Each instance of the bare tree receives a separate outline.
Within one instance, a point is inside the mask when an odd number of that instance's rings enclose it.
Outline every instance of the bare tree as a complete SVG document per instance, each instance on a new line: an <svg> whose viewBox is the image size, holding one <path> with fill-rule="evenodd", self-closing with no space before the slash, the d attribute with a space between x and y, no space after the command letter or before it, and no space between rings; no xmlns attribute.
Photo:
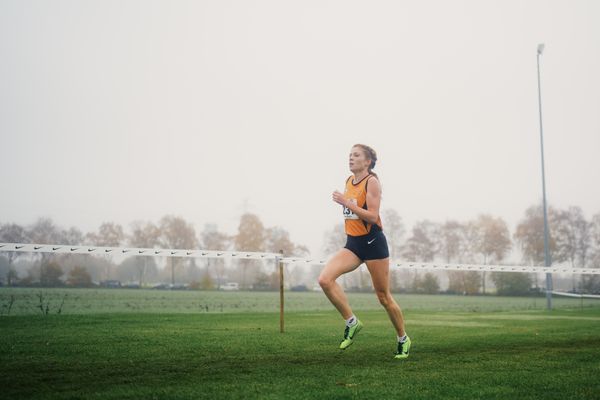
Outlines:
<svg viewBox="0 0 600 400"><path fill-rule="evenodd" d="M417 221L412 228L410 237L408 238L404 247L403 256L409 261L415 261L430 262L434 260L440 251L440 224L427 220ZM407 282L407 289L412 292L417 292L421 290L421 280L418 271L414 271L412 278L406 275L405 281Z"/></svg>
<svg viewBox="0 0 600 400"><path fill-rule="evenodd" d="M266 251L274 253L278 253L282 250L284 255L289 256L294 255L296 246L294 244L290 239L289 232L284 229L280 227L272 227L265 230L266 247Z"/></svg>
<svg viewBox="0 0 600 400"><path fill-rule="evenodd" d="M506 255L510 250L512 246L510 235L506 222L501 217L495 218L490 215L480 215L477 219L475 223L479 238L476 253L483 255L483 263L486 264L491 261L497 263L503 260ZM482 272L482 283L483 293L486 294L486 272Z"/></svg>
<svg viewBox="0 0 600 400"><path fill-rule="evenodd" d="M481 276L478 272L472 271L448 271L449 285L448 289L457 293L461 293L467 295L473 295L479 293L479 289L481 288L482 280Z"/></svg>
<svg viewBox="0 0 600 400"><path fill-rule="evenodd" d="M97 232L90 232L85 235L85 239L91 245L107 247L117 247L123 244L125 240L124 230L120 224L109 222L105 222L100 225ZM113 265L112 259L111 255L104 255L103 258L108 261L105 265L105 279L109 279Z"/></svg>
<svg viewBox="0 0 600 400"><path fill-rule="evenodd" d="M229 248L232 238L226 234L219 231L217 225L213 224L206 224L203 231L201 232L200 237L201 246L205 249L210 250L225 250ZM223 259L214 259L206 258L206 274L209 274L210 267L213 266L217 280L216 287L219 289L222 283L225 271L225 263Z"/></svg>
<svg viewBox="0 0 600 400"><path fill-rule="evenodd" d="M337 223L331 230L326 232L324 236L324 242L323 249L324 253L328 255L332 255L338 251L339 249L343 248L346 242L347 234L346 236L345 230L344 223Z"/></svg>
<svg viewBox="0 0 600 400"><path fill-rule="evenodd" d="M456 262L462 263L467 260L472 261L473 256L481 241L476 223L472 222L464 224L453 220L448 220L441 226L440 241L440 250L447 263ZM470 295L478 293L484 278L480 273L472 271L448 271L448 289L454 292Z"/></svg>
<svg viewBox="0 0 600 400"><path fill-rule="evenodd" d="M28 243L29 238L27 230L21 226L13 223L9 223L0 225L0 242L15 243ZM13 279L17 276L16 272L13 268L13 264L16 259L24 253L18 252L5 252L8 261L7 278L7 285L11 287Z"/></svg>
<svg viewBox="0 0 600 400"><path fill-rule="evenodd" d="M160 230L154 223L150 222L135 221L130 224L131 232L127 237L127 241L131 247L150 248L154 248L160 244ZM144 280L149 267L150 266L154 269L156 269L156 264L154 258L142 256L136 260L135 266L140 287L144 286Z"/></svg>
<svg viewBox="0 0 600 400"><path fill-rule="evenodd" d="M439 244L440 252L447 263L456 262L460 256L462 251L465 247L464 243L465 239L465 225L459 222L452 220L448 220L440 227Z"/></svg>
<svg viewBox="0 0 600 400"><path fill-rule="evenodd" d="M417 261L428 262L433 261L440 250L439 240L440 234L440 224L427 220L423 220L418 222L413 226L411 234L406 243L404 255L409 261Z"/></svg>
<svg viewBox="0 0 600 400"><path fill-rule="evenodd" d="M27 228L27 235L32 243L45 244L60 243L63 239L60 228L49 218L40 218ZM50 253L41 253L40 256L39 270L40 280L42 276L45 266L52 261L56 259L55 255Z"/></svg>
<svg viewBox="0 0 600 400"><path fill-rule="evenodd" d="M402 248L404 236L406 232L404 224L401 217L395 209L385 209L382 213L382 221L386 235L390 252L390 256L393 261L399 258Z"/></svg>
<svg viewBox="0 0 600 400"><path fill-rule="evenodd" d="M167 215L162 218L159 223L160 236L159 241L162 247L163 246L174 249L189 249L196 248L198 244L195 231L192 224L186 222L183 218ZM181 260L180 258L168 257L171 265L171 283L175 284L175 272Z"/></svg>
<svg viewBox="0 0 600 400"><path fill-rule="evenodd" d="M491 261L496 263L502 261L511 248L512 244L509 231L506 223L501 217L495 218L489 215L480 215L476 222L480 238L479 245L476 251L483 256L483 263L486 264Z"/></svg>
<svg viewBox="0 0 600 400"><path fill-rule="evenodd" d="M600 213L593 215L588 225L589 242L590 244L589 251L589 255L586 259L586 264L593 268L600 268ZM581 275L581 289L586 292L600 294L600 275Z"/></svg>
<svg viewBox="0 0 600 400"><path fill-rule="evenodd" d="M590 226L586 220L580 207L570 207L566 210L557 210L554 214L552 229L553 235L556 242L556 248L555 261L559 262L564 261L568 261L572 267L581 266L585 266L586 259L590 244Z"/></svg>
<svg viewBox="0 0 600 400"><path fill-rule="evenodd" d="M518 223L514 237L520 247L525 261L537 265L542 265L544 262L544 230L543 211L542 206L530 206L525 213L525 217ZM549 231L549 250L553 260L556 258L557 245L554 236L553 227L553 223L556 219L556 210L552 207L548 207Z"/></svg>
<svg viewBox="0 0 600 400"><path fill-rule="evenodd" d="M265 251L266 243L266 233L263 223L257 215L250 213L246 213L241 216L237 234L234 239L234 245L236 250L245 251ZM238 262L241 268L241 286L248 289L247 268L252 265L256 267L252 272L254 276L260 272L260 264L252 260L239 260Z"/></svg>
<svg viewBox="0 0 600 400"><path fill-rule="evenodd" d="M110 222L105 222L101 224L97 232L91 232L87 234L85 238L93 245L98 246L117 247L124 243L125 237L124 231L121 225Z"/></svg>
<svg viewBox="0 0 600 400"><path fill-rule="evenodd" d="M68 229L62 230L60 234L62 237L61 243L68 245L82 245L84 241L84 236L81 230L75 227L72 227Z"/></svg>
<svg viewBox="0 0 600 400"><path fill-rule="evenodd" d="M600 268L600 213L593 216L590 222L589 231L590 235L591 249L591 258L590 262L591 266L596 268Z"/></svg>

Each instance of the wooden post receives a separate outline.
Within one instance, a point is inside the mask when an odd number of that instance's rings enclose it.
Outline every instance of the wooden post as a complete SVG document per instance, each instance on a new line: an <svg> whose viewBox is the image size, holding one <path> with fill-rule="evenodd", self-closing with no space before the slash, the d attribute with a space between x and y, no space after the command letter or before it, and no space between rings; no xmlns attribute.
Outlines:
<svg viewBox="0 0 600 400"><path fill-rule="evenodd" d="M280 257L276 257L276 265L278 265L279 269L280 296L280 333L284 333L284 281L283 264ZM283 255L283 251L279 251Z"/></svg>

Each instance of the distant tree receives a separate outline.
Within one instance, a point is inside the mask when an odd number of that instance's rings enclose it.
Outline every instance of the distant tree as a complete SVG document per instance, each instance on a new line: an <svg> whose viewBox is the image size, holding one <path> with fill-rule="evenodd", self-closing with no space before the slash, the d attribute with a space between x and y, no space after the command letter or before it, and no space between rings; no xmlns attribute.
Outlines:
<svg viewBox="0 0 600 400"><path fill-rule="evenodd" d="M226 250L229 248L232 238L228 235L220 231L219 230L217 224L205 224L203 231L200 234L200 242L203 249L210 250Z"/></svg>
<svg viewBox="0 0 600 400"><path fill-rule="evenodd" d="M148 258L147 265L148 269L151 269L150 265L154 265L154 257L130 256L125 259L120 263L114 267L112 277L124 283L130 283L138 281L139 277L139 264L144 263L144 259Z"/></svg>
<svg viewBox="0 0 600 400"><path fill-rule="evenodd" d="M384 209L381 216L385 231L391 258L393 260L397 260L400 256L401 250L403 245L403 241L406 230L402 219L396 210L391 208L389 209Z"/></svg>
<svg viewBox="0 0 600 400"><path fill-rule="evenodd" d="M61 241L62 237L60 233L60 230L50 218L39 218L30 226L29 226L27 235L31 242L41 244L48 244L57 243Z"/></svg>
<svg viewBox="0 0 600 400"><path fill-rule="evenodd" d="M536 265L543 265L544 261L544 230L543 211L542 206L531 206L525 211L525 216L519 223L514 234L514 238L519 245L523 255L524 261ZM553 218L556 213L552 207L549 207L548 212L550 233L549 236L549 248L551 256L554 257L557 246L552 234L552 223Z"/></svg>
<svg viewBox="0 0 600 400"><path fill-rule="evenodd" d="M210 275L211 274L205 273L200 281L200 288L203 290L210 290L214 289L214 282Z"/></svg>
<svg viewBox="0 0 600 400"><path fill-rule="evenodd" d="M160 244L160 230L158 226L151 222L135 221L130 224L131 233L126 238L130 246L140 248L154 248ZM148 270L148 268L156 268L156 264L154 258L143 256L137 258L135 265L137 272L137 277L140 287L144 285L144 281ZM151 267L150 264L154 264Z"/></svg>
<svg viewBox="0 0 600 400"><path fill-rule="evenodd" d="M273 227L271 228L267 228L265 232L266 240L266 251L274 253L278 253L282 250L284 256L302 257L309 254L308 248L306 246L294 244L291 240L288 231L280 227ZM272 283L277 285L279 274L279 267L276 265L273 272L277 282ZM284 267L286 276L289 276L289 265L285 263Z"/></svg>
<svg viewBox="0 0 600 400"><path fill-rule="evenodd" d="M58 243L62 244L76 246L84 244L84 236L81 230L76 227L72 227L68 229L61 229L59 234L61 238ZM68 265L76 264L77 265L85 265L89 260L89 256L81 254L56 254L54 260L63 267L64 271L68 272L69 270Z"/></svg>
<svg viewBox="0 0 600 400"><path fill-rule="evenodd" d="M324 236L323 249L324 253L328 255L332 255L345 246L347 236L345 230L344 223L337 223L331 230L326 232Z"/></svg>
<svg viewBox="0 0 600 400"><path fill-rule="evenodd" d="M249 213L246 213L241 216L237 234L234 238L234 245L236 250L241 251L254 251L258 252L265 251L266 243L266 232L263 223L257 215Z"/></svg>
<svg viewBox="0 0 600 400"><path fill-rule="evenodd" d="M308 257L310 254L310 252L307 246L298 244L295 244L293 256L296 257Z"/></svg>
<svg viewBox="0 0 600 400"><path fill-rule="evenodd" d="M282 250L284 255L288 256L292 256L294 252L296 247L289 237L289 232L284 229L280 227L272 227L265 230L266 247L266 251L273 253L278 253Z"/></svg>
<svg viewBox="0 0 600 400"><path fill-rule="evenodd" d="M200 234L200 241L202 249L211 250L225 250L229 248L231 243L232 238L226 234L219 231L216 224L205 224L203 231ZM213 267L217 280L216 287L220 288L225 272L225 263L223 259L214 259L206 258L206 274L208 274L211 267Z"/></svg>
<svg viewBox="0 0 600 400"><path fill-rule="evenodd" d="M390 255L390 259L393 261L398 261L401 256L404 244L404 238L406 231L402 218L395 209L387 208L382 211L381 216L388 244ZM396 268L390 269L390 288L394 291L399 291L401 287L400 283L402 278L402 272Z"/></svg>
<svg viewBox="0 0 600 400"><path fill-rule="evenodd" d="M290 286L295 286L300 284L304 282L305 276L305 270L302 265L298 265L297 264L292 267L291 273L287 274L285 278L285 281L289 283Z"/></svg>
<svg viewBox="0 0 600 400"><path fill-rule="evenodd" d="M142 221L138 220L130 223L130 234L126 236L126 240L129 245L133 247L146 248L153 248L157 246L161 243L161 232L159 227L151 221Z"/></svg>
<svg viewBox="0 0 600 400"><path fill-rule="evenodd" d="M481 287L482 281L480 273L473 271L447 271L448 276L449 280L449 285L448 289L453 292L462 294L471 295L478 294Z"/></svg>
<svg viewBox="0 0 600 400"><path fill-rule="evenodd" d="M430 272L426 272L420 282L420 286L422 290L425 294L435 294L439 292L439 280L437 276Z"/></svg>
<svg viewBox="0 0 600 400"><path fill-rule="evenodd" d="M27 228L27 237L29 237L31 243L40 244L51 244L60 243L63 239L60 228L49 218L38 218L34 223ZM56 258L54 254L50 253L40 253L40 268ZM40 276L41 274L41 268L40 270Z"/></svg>
<svg viewBox="0 0 600 400"><path fill-rule="evenodd" d="M476 221L476 226L479 234L479 238L477 252L483 256L483 263L487 265L489 261L497 263L502 261L511 248L512 244L509 231L506 223L501 217L495 218L489 215L480 215Z"/></svg>
<svg viewBox="0 0 600 400"><path fill-rule="evenodd" d="M90 245L106 247L117 247L123 244L125 240L125 235L122 226L118 224L110 222L105 222L100 225L97 232L90 232L85 235L85 239ZM105 264L104 279L108 279L111 275L111 268L114 264L110 261ZM105 255L95 258L102 258L112 260L111 255Z"/></svg>
<svg viewBox="0 0 600 400"><path fill-rule="evenodd" d="M110 247L117 247L124 243L125 239L124 231L121 225L110 222L103 222L100 226L97 232L91 232L86 235L85 239L89 241L93 245L97 246Z"/></svg>
<svg viewBox="0 0 600 400"><path fill-rule="evenodd" d="M9 223L0 225L0 242L9 243L28 243L29 237L27 230L21 226L13 223ZM14 279L17 275L13 267L15 260L23 254L19 252L2 252L7 257L8 265L6 272L6 281L8 286L12 285Z"/></svg>
<svg viewBox="0 0 600 400"><path fill-rule="evenodd" d="M464 232L466 228L464 225L457 221L449 220L440 226L439 241L439 248L441 254L447 263L457 262L459 257L461 256L461 252L464 247L465 236Z"/></svg>
<svg viewBox="0 0 600 400"><path fill-rule="evenodd" d="M61 244L70 245L82 245L84 241L84 237L83 233L77 227L72 227L67 230L62 230L60 234L62 237Z"/></svg>
<svg viewBox="0 0 600 400"><path fill-rule="evenodd" d="M417 222L413 227L411 235L406 242L404 257L409 261L415 261L430 262L434 260L440 249L439 243L440 225L436 223L426 220Z"/></svg>
<svg viewBox="0 0 600 400"><path fill-rule="evenodd" d="M192 224L185 221L183 218L169 215L162 217L159 223L160 236L159 241L160 245L172 249L192 249L197 247L198 243L196 236L195 230ZM168 259L171 266L171 283L175 284L175 272L181 261L181 258L169 257Z"/></svg>
<svg viewBox="0 0 600 400"><path fill-rule="evenodd" d="M253 287L251 287L255 290L270 290L273 288L272 285L272 279L271 274L269 274L262 272L258 272L254 280Z"/></svg>
<svg viewBox="0 0 600 400"><path fill-rule="evenodd" d="M584 267L586 263L586 259L589 251L591 238L590 233L590 225L586 220L580 207L570 207L566 210L556 210L554 214L552 229L553 236L556 242L556 253L553 261L560 262L568 261L572 268L578 266Z"/></svg>
<svg viewBox="0 0 600 400"><path fill-rule="evenodd" d="M40 279L40 286L45 287L51 287L62 286L63 282L60 278L64 273L61 267L57 263L53 262L49 262L48 264L42 265Z"/></svg>
<svg viewBox="0 0 600 400"><path fill-rule="evenodd" d="M514 272L505 272L501 273L497 272L492 272L491 278L496 287L498 295L505 295L509 296L516 295L527 295L529 292L532 285L532 280L530 274Z"/></svg>
<svg viewBox="0 0 600 400"><path fill-rule="evenodd" d="M250 213L246 213L241 216L237 234L234 239L234 246L236 250L243 251L251 251L260 252L265 251L266 245L266 234L264 225L257 215ZM239 260L238 263L241 269L241 288L248 288L248 282L252 280L248 275L248 267L252 266L256 267L251 271L253 276L259 272L260 264L254 260Z"/></svg>
<svg viewBox="0 0 600 400"><path fill-rule="evenodd" d="M510 250L512 246L510 235L506 222L501 218L495 218L489 215L480 215L474 223L475 231L478 237L475 252L483 257L483 264L488 264L489 261L497 263L501 262ZM482 286L482 290L485 295L486 291L486 272L481 272Z"/></svg>
<svg viewBox="0 0 600 400"><path fill-rule="evenodd" d="M590 249L590 253L587 264L593 268L600 268L600 213L593 215L589 223ZM600 275L581 275L581 290L587 293L600 294Z"/></svg>
<svg viewBox="0 0 600 400"><path fill-rule="evenodd" d="M482 235L476 220L473 220L463 224L463 225L461 245L459 252L458 261L461 263L476 263L478 258L480 246L481 248Z"/></svg>
<svg viewBox="0 0 600 400"><path fill-rule="evenodd" d="M581 283L581 288L582 292L589 294L600 294L600 275L582 275Z"/></svg>
<svg viewBox="0 0 600 400"><path fill-rule="evenodd" d="M67 280L67 285L77 287L89 287L93 286L91 276L87 270L83 267L79 266L76 266L69 272Z"/></svg>
<svg viewBox="0 0 600 400"><path fill-rule="evenodd" d="M600 268L600 213L593 215L589 224L591 255L589 263L591 267Z"/></svg>
<svg viewBox="0 0 600 400"><path fill-rule="evenodd" d="M406 288L409 293L422 293L422 279L416 271L415 272L415 273L407 284Z"/></svg>

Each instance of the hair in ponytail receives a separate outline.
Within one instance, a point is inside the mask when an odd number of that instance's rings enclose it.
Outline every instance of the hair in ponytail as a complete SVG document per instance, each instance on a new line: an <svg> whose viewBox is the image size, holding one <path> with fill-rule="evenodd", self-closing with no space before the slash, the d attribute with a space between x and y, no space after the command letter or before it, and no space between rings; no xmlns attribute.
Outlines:
<svg viewBox="0 0 600 400"><path fill-rule="evenodd" d="M371 162L370 166L368 168L368 173L374 176L378 179L379 179L377 174L376 173L372 171L375 167L377 160L377 155L375 151L375 150L368 146L363 144L356 144L352 147L358 147L362 149L364 154L366 158L370 160Z"/></svg>

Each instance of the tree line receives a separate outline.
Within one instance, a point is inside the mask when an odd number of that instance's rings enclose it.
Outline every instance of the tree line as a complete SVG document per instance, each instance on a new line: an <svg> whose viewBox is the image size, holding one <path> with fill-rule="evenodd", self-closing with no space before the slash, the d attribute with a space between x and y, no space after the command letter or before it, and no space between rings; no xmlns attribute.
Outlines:
<svg viewBox="0 0 600 400"><path fill-rule="evenodd" d="M194 259L130 257L117 264L112 258L75 255L32 254L4 251L0 256L0 279L6 285L49 286L89 286L96 282L117 279L124 282L135 282L139 286L152 282L188 283L194 287L207 289L214 288L227 281L237 281L242 288L270 289L277 286L277 275L273 267L257 260L240 260L233 262L220 259ZM202 231L197 232L193 224L180 217L168 215L157 221L134 221L126 228L119 224L110 222L102 223L96 231L84 233L76 227L62 228L48 218L41 218L29 226L7 223L0 224L0 242L45 243L122 247L167 248L283 252L288 256L309 256L307 246L292 242L288 231L281 227L266 227L257 214L245 213L241 217L235 234L220 231L215 224L205 224ZM425 219L417 222L408 231L400 214L394 209L382 210L382 217L392 259L401 261L488 264L507 264L506 258L516 250L521 256L521 262L531 265L542 265L544 261L543 218L541 206L530 206L511 234L504 218L484 214L468 221L449 220L437 222ZM567 264L573 267L600 267L600 212L587 220L579 206L565 209L549 208L550 250L553 263ZM529 274L495 273L488 277L485 273L450 271L443 275L436 273L421 274L409 271L392 270L392 286L396 291L437 293L442 285L450 292L467 294L486 293L486 283L492 282L498 293L513 294L528 291L536 277ZM321 267L288 266L287 274L293 284L305 283L310 286L315 282ZM344 224L338 224L324 234L323 253L331 255L345 244ZM345 287L358 290L370 290L370 278L362 268L355 273L343 276ZM583 276L576 282L573 278L572 287L587 291L599 291L598 278Z"/></svg>
<svg viewBox="0 0 600 400"><path fill-rule="evenodd" d="M507 257L516 250L521 256L520 262L530 265L544 265L544 232L543 211L541 206L528 207L512 233L503 218L485 214L468 221L447 220L441 223L425 219L417 221L408 232L397 210L387 209L382 211L382 219L390 250L390 255L393 260L420 262L434 262L478 264L507 264ZM566 209L548 208L549 250L553 264L566 264L572 267L600 268L600 213L595 214L590 220L586 219L580 207L573 206ZM439 274L422 274L406 271L393 271L392 285L396 290L430 293L440 291ZM487 273L448 271L446 275L448 291L469 294L486 293ZM526 294L536 277L529 274L492 273L490 278L499 294ZM345 238L342 224L332 229L326 236L325 251L330 254L343 245ZM599 277L581 275L579 280L572 277L571 288L595 293L600 290ZM365 280L359 271L355 280L350 286L362 286Z"/></svg>
<svg viewBox="0 0 600 400"><path fill-rule="evenodd" d="M60 286L67 285L81 287L90 286L95 282L117 279L126 282L136 282L139 287L148 281L178 283L187 282L198 288L211 288L226 279L236 279L245 289L252 284L270 287L273 277L262 270L261 265L253 260L241 260L232 266L227 266L224 260L206 260L169 258L162 259L164 268L159 268L156 258L144 257L129 257L116 266L111 257L40 253L34 254L15 252L2 252L0 256L0 280L8 285L43 286ZM304 256L308 254L306 246L296 244L291 241L289 232L280 227L265 227L258 215L247 213L241 216L237 233L230 235L221 231L213 224L206 224L201 232L196 232L193 224L180 217L169 215L163 217L156 223L149 221L135 221L130 224L127 232L122 225L106 221L95 231L84 233L76 227L62 228L48 218L40 218L28 227L13 223L0 224L0 242L105 246L112 247L165 248L190 249L199 248L209 250L235 250L277 252L282 251L289 256ZM18 261L22 261L20 269Z"/></svg>

